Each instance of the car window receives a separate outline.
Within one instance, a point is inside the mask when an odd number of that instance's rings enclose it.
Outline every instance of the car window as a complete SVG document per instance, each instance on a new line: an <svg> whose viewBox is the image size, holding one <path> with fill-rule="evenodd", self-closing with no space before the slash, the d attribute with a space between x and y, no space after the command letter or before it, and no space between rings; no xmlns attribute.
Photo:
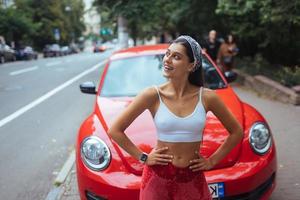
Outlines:
<svg viewBox="0 0 300 200"><path fill-rule="evenodd" d="M140 91L147 87L150 87L154 85L159 85L167 81L165 77L163 77L162 72L163 69L162 62L163 55L149 55L145 56L140 56L122 59L111 61L107 73L105 77L103 86L101 91L100 96L108 96L112 97L117 96L133 96L137 95ZM204 70L206 87L213 89L221 88L225 86L225 84L215 68L206 58L203 61L203 68Z"/></svg>
<svg viewBox="0 0 300 200"><path fill-rule="evenodd" d="M134 96L140 92L144 88L154 85L159 85L167 81L162 75L162 55L150 55L148 56L141 56L123 59L115 60L110 63L107 73L105 77L104 84L101 92L101 96Z"/></svg>
<svg viewBox="0 0 300 200"><path fill-rule="evenodd" d="M202 61L202 65L204 73L204 77L205 87L207 87L211 89L218 89L226 87L226 84L221 77L219 73L210 61L204 56Z"/></svg>

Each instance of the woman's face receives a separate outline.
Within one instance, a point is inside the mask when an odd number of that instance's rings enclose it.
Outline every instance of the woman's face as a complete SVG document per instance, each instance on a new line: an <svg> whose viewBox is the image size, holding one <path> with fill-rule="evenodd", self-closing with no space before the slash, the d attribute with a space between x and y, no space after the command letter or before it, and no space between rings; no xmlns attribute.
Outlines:
<svg viewBox="0 0 300 200"><path fill-rule="evenodd" d="M233 36L232 35L228 35L228 42L231 43L233 42Z"/></svg>
<svg viewBox="0 0 300 200"><path fill-rule="evenodd" d="M188 56L187 55L185 47L182 44L178 43L172 43L168 48L165 55L163 59L163 76L167 78L182 77L182 75L188 75L192 70L194 66L194 64L190 62L190 60Z"/></svg>

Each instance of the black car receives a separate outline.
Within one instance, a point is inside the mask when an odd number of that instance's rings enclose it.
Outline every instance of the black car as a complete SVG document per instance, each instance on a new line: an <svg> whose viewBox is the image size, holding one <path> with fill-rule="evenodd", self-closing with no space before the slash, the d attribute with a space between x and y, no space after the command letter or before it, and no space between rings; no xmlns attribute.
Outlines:
<svg viewBox="0 0 300 200"><path fill-rule="evenodd" d="M37 59L38 57L38 53L36 51L35 52L31 46L24 46L26 47L22 47L16 50L16 56L18 60L26 60Z"/></svg>
<svg viewBox="0 0 300 200"><path fill-rule="evenodd" d="M0 44L0 63L3 63L9 61L15 61L16 59L16 55L15 50L14 50L9 46L5 44Z"/></svg>

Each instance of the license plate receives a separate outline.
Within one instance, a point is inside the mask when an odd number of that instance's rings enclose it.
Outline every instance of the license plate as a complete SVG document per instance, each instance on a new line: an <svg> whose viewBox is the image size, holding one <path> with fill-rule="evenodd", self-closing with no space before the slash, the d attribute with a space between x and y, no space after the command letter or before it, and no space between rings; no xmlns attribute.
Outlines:
<svg viewBox="0 0 300 200"><path fill-rule="evenodd" d="M211 184L208 184L210 192L212 196L212 198L217 198L224 197L224 183L215 183Z"/></svg>

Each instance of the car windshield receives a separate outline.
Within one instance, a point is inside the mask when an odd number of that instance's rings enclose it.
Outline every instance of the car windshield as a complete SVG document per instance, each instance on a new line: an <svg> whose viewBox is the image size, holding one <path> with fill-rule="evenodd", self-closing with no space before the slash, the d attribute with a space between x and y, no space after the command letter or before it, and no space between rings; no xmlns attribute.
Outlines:
<svg viewBox="0 0 300 200"><path fill-rule="evenodd" d="M100 95L103 96L114 97L129 96L133 96L137 95L140 91L147 87L150 87L154 85L160 85L168 80L162 75L162 68L163 70L162 62L163 54L159 55L152 55L140 56L122 59L111 61L108 69ZM203 68L204 70L206 87L213 89L223 88L225 84L215 68L205 57L203 60Z"/></svg>

